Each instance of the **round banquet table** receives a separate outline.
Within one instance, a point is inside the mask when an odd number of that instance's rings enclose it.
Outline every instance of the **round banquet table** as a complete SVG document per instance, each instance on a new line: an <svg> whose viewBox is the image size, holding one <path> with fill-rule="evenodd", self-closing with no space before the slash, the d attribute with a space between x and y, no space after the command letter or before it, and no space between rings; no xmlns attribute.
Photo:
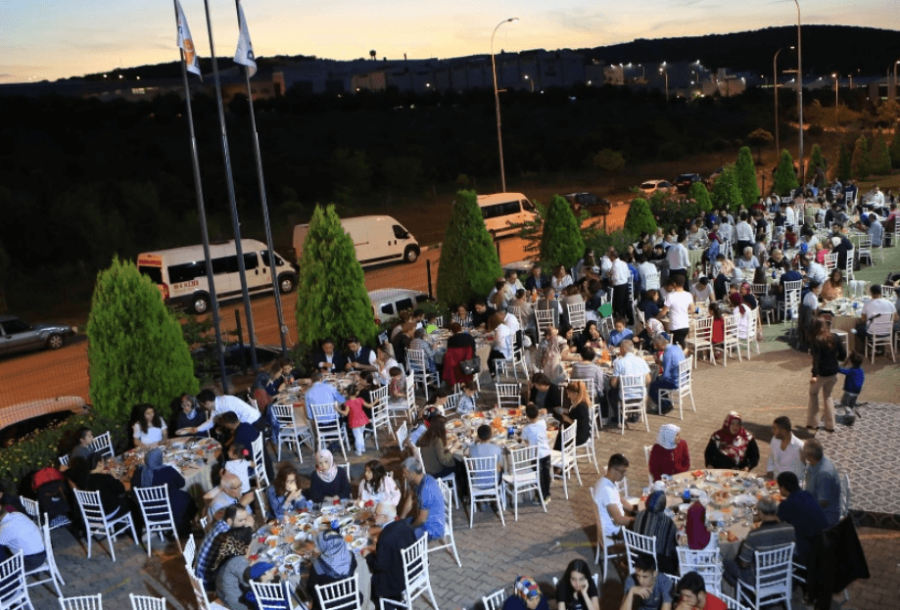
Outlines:
<svg viewBox="0 0 900 610"><path fill-rule="evenodd" d="M251 562L264 561L275 564L283 580L290 582L295 596L302 600L308 600L305 583L317 551L314 542L317 532L331 528L332 521L337 521L340 530L356 558L359 588L363 599L361 608L369 608L370 600L371 575L366 559L359 554L365 546L370 545L369 526L374 523L372 510L364 509L352 501L343 500L338 504L320 506L315 504L312 511L289 512L275 523L262 526L255 534L250 546Z"/></svg>
<svg viewBox="0 0 900 610"><path fill-rule="evenodd" d="M527 447L521 440L521 432L528 423L524 407L520 407L477 411L449 421L447 425L447 431L453 448L454 458L460 461L469 456L469 449L477 441L477 428L484 424L490 425L492 429L492 437L491 442L501 447L504 451L504 471L509 474L512 469L511 450ZM546 421L548 442L552 448L559 432L559 422L549 415L543 415L539 418ZM509 427L514 429L513 437L509 437Z"/></svg>
<svg viewBox="0 0 900 610"><path fill-rule="evenodd" d="M212 480L213 467L217 462L221 452L221 445L211 438L187 437L177 437L168 440L160 445L164 452L163 457L164 464L174 467L184 478L186 482L184 489L202 506L202 497L214 487ZM121 481L127 490L131 490L131 478L136 468L143 464L147 451L143 449L133 449L110 460L108 466L110 473Z"/></svg>
<svg viewBox="0 0 900 610"><path fill-rule="evenodd" d="M720 553L724 560L736 558L741 544L751 530L757 527L758 512L756 506L758 499L769 496L780 502L781 498L776 484L742 471L713 469L709 470L694 470L669 477L664 476L663 481L666 485L666 515L674 520L679 530L678 539L679 546L686 546L687 540L684 532L686 512L689 502L683 499L684 492L696 486L702 493L700 502L706 506L708 529L718 536ZM646 493L640 499L639 507L643 510ZM718 492L728 492L719 497ZM650 487L643 490L649 493Z"/></svg>
<svg viewBox="0 0 900 610"><path fill-rule="evenodd" d="M475 355L481 359L481 372L489 371L488 360L490 355L491 347L490 341L487 340L487 333L471 329L467 332L475 339L476 346ZM444 356L447 349L447 341L451 335L450 331L445 329L441 329L436 331L431 335L435 361L438 366L442 365Z"/></svg>

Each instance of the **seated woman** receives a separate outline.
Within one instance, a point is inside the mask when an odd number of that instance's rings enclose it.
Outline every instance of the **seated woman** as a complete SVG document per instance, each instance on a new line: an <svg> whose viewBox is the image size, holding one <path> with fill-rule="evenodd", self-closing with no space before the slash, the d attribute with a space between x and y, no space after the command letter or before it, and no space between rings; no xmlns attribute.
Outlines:
<svg viewBox="0 0 900 610"><path fill-rule="evenodd" d="M184 536L190 533L190 524L198 510L195 502L188 492L183 489L187 483L184 478L174 467L163 464L163 449L155 448L146 453L144 464L136 469L131 480L131 488L143 488L163 485L167 487L169 501L175 525L179 535Z"/></svg>
<svg viewBox="0 0 900 610"><path fill-rule="evenodd" d="M175 430L180 431L189 428L193 429L198 427L206 421L207 411L200 408L195 397L189 394L185 393L180 396L178 403L180 409L176 419ZM197 432L194 436L208 436L208 432ZM192 436L189 432L178 436Z"/></svg>
<svg viewBox="0 0 900 610"><path fill-rule="evenodd" d="M664 513L666 506L666 495L664 491L658 490L651 493L646 501L646 509L637 513L634 524L634 531L639 534L655 538L656 542L656 562L660 571L670 574L678 574L677 544L676 540L677 528L673 520Z"/></svg>
<svg viewBox="0 0 900 610"><path fill-rule="evenodd" d="M137 422L133 425L134 437L134 443L136 448L150 449L167 440L167 430L166 425L158 414L153 406L149 404L145 404L137 406L138 416Z"/></svg>
<svg viewBox="0 0 900 610"><path fill-rule="evenodd" d="M391 379L390 370L400 366L393 354L393 350L390 344L386 342L377 346L376 351L376 375L377 379L381 385L385 385L389 384Z"/></svg>
<svg viewBox="0 0 900 610"><path fill-rule="evenodd" d="M465 304L460 304L452 316L452 322L458 324L464 328L472 328L472 316Z"/></svg>
<svg viewBox="0 0 900 610"><path fill-rule="evenodd" d="M78 457L72 460L64 474L77 490L99 492L101 504L105 513L108 518L121 515L128 511L134 513L135 506L129 498L123 484L117 479L105 471L104 463L98 454L94 454L88 459Z"/></svg>
<svg viewBox="0 0 900 610"><path fill-rule="evenodd" d="M210 558L211 564L210 578L214 578L216 595L229 610L256 610L246 602L246 595L250 590L247 574L249 566L249 552L252 535L252 527L238 527L226 531L220 534L221 540L217 548L215 556Z"/></svg>
<svg viewBox="0 0 900 610"><path fill-rule="evenodd" d="M525 576L518 576L515 581L513 594L504 602L502 610L549 610L549 606L547 600L543 595L537 582L532 578Z"/></svg>
<svg viewBox="0 0 900 610"><path fill-rule="evenodd" d="M557 584L556 597L558 610L600 610L598 588L592 578L590 567L584 559L575 559L569 563L562 577Z"/></svg>
<svg viewBox="0 0 900 610"><path fill-rule="evenodd" d="M357 562L354 554L350 551L342 534L337 531L327 530L318 533L315 540L316 546L320 554L313 562L311 567L306 585L306 590L312 600L318 600L315 585L327 585L352 576L356 572Z"/></svg>
<svg viewBox="0 0 900 610"><path fill-rule="evenodd" d="M310 474L310 487L303 491L303 497L315 503L329 503L336 499L349 499L351 495L351 487L347 472L344 468L338 468L334 463L334 457L330 451L324 449L317 452L316 457L316 469Z"/></svg>
<svg viewBox="0 0 900 610"><path fill-rule="evenodd" d="M723 469L731 469L749 471L756 467L760 458L759 448L753 435L741 425L741 416L736 412L732 411L726 416L722 428L712 435L705 451L705 458L706 468Z"/></svg>
<svg viewBox="0 0 900 610"><path fill-rule="evenodd" d="M745 339L748 337L750 330L751 317L758 315L744 301L742 296L738 293L733 293L729 295L729 301L733 307L733 314L737 323L737 335L739 339Z"/></svg>
<svg viewBox="0 0 900 610"><path fill-rule="evenodd" d="M663 475L671 476L679 473L686 472L690 469L690 458L687 443L680 436L680 427L673 424L663 424L659 429L656 441L651 450L649 460L649 470L654 481L660 481Z"/></svg>
<svg viewBox="0 0 900 610"><path fill-rule="evenodd" d="M446 431L446 419L441 416L430 418L427 430L418 441L417 445L420 449L425 472L436 479L442 478L456 473L456 462L450 449Z"/></svg>
<svg viewBox="0 0 900 610"><path fill-rule="evenodd" d="M820 296L821 301L828 302L844 297L844 280L842 271L839 269L833 269L828 279L823 284Z"/></svg>
<svg viewBox="0 0 900 610"><path fill-rule="evenodd" d="M599 350L606 349L606 344L600 332L596 321L592 320L587 322L584 331L581 333L580 338L581 345L579 347L586 345L591 347L599 353Z"/></svg>
<svg viewBox="0 0 900 610"><path fill-rule="evenodd" d="M591 431L590 410L587 403L589 399L584 383L576 381L569 383L566 387L566 395L570 402L570 408L561 412L557 417L561 421L561 428L567 428L577 421L576 438L576 445L582 445L590 439ZM562 433L557 435L554 447L557 451L561 450Z"/></svg>
<svg viewBox="0 0 900 610"><path fill-rule="evenodd" d="M438 370L434 358L434 351L431 345L426 339L427 333L421 328L414 331L414 337L409 346L409 350L415 350L424 352L425 368L427 373L432 374ZM417 367L418 365L410 361L410 367Z"/></svg>
<svg viewBox="0 0 900 610"><path fill-rule="evenodd" d="M303 495L299 485L299 474L294 466L290 464L285 464L279 468L273 484L266 489L266 494L269 507L269 513L266 519L281 519L286 512L301 508Z"/></svg>
<svg viewBox="0 0 900 610"><path fill-rule="evenodd" d="M373 506L383 502L397 506L401 498L400 493L393 478L389 476L383 464L378 460L371 460L365 464L364 476L360 482L358 492L358 502L364 505L371 501Z"/></svg>

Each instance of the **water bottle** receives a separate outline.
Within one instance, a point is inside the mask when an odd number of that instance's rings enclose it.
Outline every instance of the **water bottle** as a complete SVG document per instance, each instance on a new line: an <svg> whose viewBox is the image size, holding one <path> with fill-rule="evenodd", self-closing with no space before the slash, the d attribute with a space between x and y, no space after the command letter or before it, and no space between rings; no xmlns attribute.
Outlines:
<svg viewBox="0 0 900 610"><path fill-rule="evenodd" d="M508 439L513 439L515 435L515 427L513 426L509 426L507 431L508 437Z"/></svg>

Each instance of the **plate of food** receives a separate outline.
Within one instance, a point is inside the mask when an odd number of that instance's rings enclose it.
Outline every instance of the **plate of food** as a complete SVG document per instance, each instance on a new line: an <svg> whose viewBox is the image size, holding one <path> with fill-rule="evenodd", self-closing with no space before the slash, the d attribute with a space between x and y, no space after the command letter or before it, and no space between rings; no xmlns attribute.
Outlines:
<svg viewBox="0 0 900 610"><path fill-rule="evenodd" d="M357 539L352 541L349 545L352 550L356 551L361 549L365 546L366 542L364 539Z"/></svg>
<svg viewBox="0 0 900 610"><path fill-rule="evenodd" d="M717 490L712 492L711 497L712 503L717 507L722 508L731 506L733 499L731 492L724 490Z"/></svg>
<svg viewBox="0 0 900 610"><path fill-rule="evenodd" d="M287 555L284 559L285 564L291 565L299 562L303 559L299 554L291 554Z"/></svg>
<svg viewBox="0 0 900 610"><path fill-rule="evenodd" d="M705 473L701 470L696 470L691 473L693 477L698 478L702 477L704 474Z"/></svg>
<svg viewBox="0 0 900 610"><path fill-rule="evenodd" d="M447 424L447 428L453 430L458 429L464 426L465 425L463 421L461 420L453 420Z"/></svg>
<svg viewBox="0 0 900 610"><path fill-rule="evenodd" d="M756 502L756 498L749 494L742 494L734 498L734 504L740 506L753 506Z"/></svg>

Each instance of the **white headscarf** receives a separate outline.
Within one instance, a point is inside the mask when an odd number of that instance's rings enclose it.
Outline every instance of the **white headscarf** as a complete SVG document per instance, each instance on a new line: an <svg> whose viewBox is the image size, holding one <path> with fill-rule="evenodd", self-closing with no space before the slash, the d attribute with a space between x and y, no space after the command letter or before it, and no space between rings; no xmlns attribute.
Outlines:
<svg viewBox="0 0 900 610"><path fill-rule="evenodd" d="M669 450L673 450L677 447L676 437L680 432L680 427L673 424L666 424L659 427L656 443L665 449Z"/></svg>

